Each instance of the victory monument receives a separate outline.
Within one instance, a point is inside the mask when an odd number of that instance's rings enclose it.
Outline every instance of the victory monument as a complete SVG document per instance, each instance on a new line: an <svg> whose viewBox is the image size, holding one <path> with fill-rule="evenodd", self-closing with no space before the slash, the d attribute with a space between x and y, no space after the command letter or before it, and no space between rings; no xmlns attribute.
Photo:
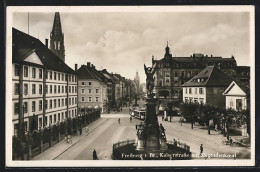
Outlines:
<svg viewBox="0 0 260 172"><path fill-rule="evenodd" d="M147 93L146 104L146 117L144 121L136 125L137 134L136 135L136 139L124 141L113 144L113 156L112 154L113 159L124 160L172 160L183 159L181 160L191 159L191 155L190 148L188 145L175 142L167 142L166 137L165 130L161 123L159 126L156 110L157 99L154 96L153 90L154 88L154 79L155 81L154 73L157 71L156 64L152 67L147 67L144 64L144 68L146 76L146 89Z"/></svg>
<svg viewBox="0 0 260 172"><path fill-rule="evenodd" d="M156 104L157 100L154 97L153 89L154 87L154 76L153 76L156 71L156 66L152 68L148 66L148 69L144 64L144 68L146 76L146 89L147 93L146 106L146 118L144 122L137 126L137 150L164 150L168 149L166 139L165 130L162 124L158 125L158 119L156 113Z"/></svg>

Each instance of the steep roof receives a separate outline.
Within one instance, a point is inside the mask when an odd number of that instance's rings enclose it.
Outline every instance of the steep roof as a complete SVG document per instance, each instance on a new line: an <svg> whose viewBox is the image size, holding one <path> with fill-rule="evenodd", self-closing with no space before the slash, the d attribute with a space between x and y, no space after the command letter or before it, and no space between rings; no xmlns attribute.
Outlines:
<svg viewBox="0 0 260 172"><path fill-rule="evenodd" d="M213 86L227 86L234 80L230 76L214 66L209 66L202 70L202 71L187 82L182 85L184 87L191 87L204 86L208 87Z"/></svg>
<svg viewBox="0 0 260 172"><path fill-rule="evenodd" d="M77 71L78 76L79 74L78 79L94 79L99 81L100 82L105 83L105 82L100 73L92 66L82 65Z"/></svg>
<svg viewBox="0 0 260 172"><path fill-rule="evenodd" d="M13 27L12 32L13 47L12 50L12 58L13 62L22 63L24 63L24 59L34 52L35 52L40 59L44 66L44 68L57 71L70 73L71 74L76 74L76 72L67 65L57 56L43 44L40 40L33 37L14 28Z"/></svg>
<svg viewBox="0 0 260 172"><path fill-rule="evenodd" d="M119 74L114 74L120 81L124 82L125 80L126 79Z"/></svg>
<svg viewBox="0 0 260 172"><path fill-rule="evenodd" d="M250 94L250 88L249 87L238 80L236 80L232 82L224 92L223 94L225 95L226 94L233 88L235 84L239 86L245 93L248 97Z"/></svg>
<svg viewBox="0 0 260 172"><path fill-rule="evenodd" d="M117 83L120 82L120 78L119 80L118 76L115 76L117 75L112 73L110 74L111 76L113 81Z"/></svg>
<svg viewBox="0 0 260 172"><path fill-rule="evenodd" d="M107 80L109 82L114 82L111 76L107 71L108 70L104 69L100 71L99 71Z"/></svg>

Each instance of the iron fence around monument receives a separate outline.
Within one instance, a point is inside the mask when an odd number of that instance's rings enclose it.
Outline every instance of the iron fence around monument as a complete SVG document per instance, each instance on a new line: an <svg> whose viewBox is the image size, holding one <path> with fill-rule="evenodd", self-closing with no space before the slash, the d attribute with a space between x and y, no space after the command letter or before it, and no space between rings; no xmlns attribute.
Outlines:
<svg viewBox="0 0 260 172"><path fill-rule="evenodd" d="M124 146L130 144L134 144L135 142L134 138L133 140L120 141L116 143L113 144L113 150L114 152L114 148L115 150L116 148Z"/></svg>
<svg viewBox="0 0 260 172"><path fill-rule="evenodd" d="M151 157L149 151L143 150L140 151L136 150L136 140L132 139L134 140L130 140L120 141L118 142L113 144L112 158L115 160L187 160L191 159L191 157L190 146L186 145L186 143L182 143L178 142L170 141L167 142L168 149L166 150L156 150L151 152L154 153L155 157ZM173 157L173 155L183 155L180 157ZM169 156L165 156L167 155L169 155Z"/></svg>
<svg viewBox="0 0 260 172"><path fill-rule="evenodd" d="M189 146L185 143L177 142L179 141L167 141L168 146L169 145L172 145L186 150L189 151L190 151L190 146Z"/></svg>

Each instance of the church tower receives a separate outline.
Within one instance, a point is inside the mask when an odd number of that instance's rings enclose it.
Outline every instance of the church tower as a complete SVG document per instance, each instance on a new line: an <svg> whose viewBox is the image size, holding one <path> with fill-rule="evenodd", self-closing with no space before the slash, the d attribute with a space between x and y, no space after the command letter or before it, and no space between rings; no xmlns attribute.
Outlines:
<svg viewBox="0 0 260 172"><path fill-rule="evenodd" d="M137 95L139 96L140 82L140 78L138 72L137 70L136 75L134 79L135 84L136 82L137 90Z"/></svg>
<svg viewBox="0 0 260 172"><path fill-rule="evenodd" d="M51 51L55 53L64 63L65 61L65 55L64 38L64 34L62 32L60 17L59 12L55 12L54 20L53 25L52 32L51 30L50 37L50 47Z"/></svg>
<svg viewBox="0 0 260 172"><path fill-rule="evenodd" d="M165 53L164 58L168 60L171 58L172 58L172 54L170 52L170 48L168 46L168 40L167 43L167 47L165 49Z"/></svg>

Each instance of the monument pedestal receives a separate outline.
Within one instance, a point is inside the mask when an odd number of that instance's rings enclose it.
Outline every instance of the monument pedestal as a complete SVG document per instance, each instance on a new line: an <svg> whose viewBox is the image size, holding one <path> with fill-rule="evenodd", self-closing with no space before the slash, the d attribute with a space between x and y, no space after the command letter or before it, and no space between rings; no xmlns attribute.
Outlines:
<svg viewBox="0 0 260 172"><path fill-rule="evenodd" d="M156 113L156 99L148 98L146 104L146 118L143 125L142 122L139 126L137 136L137 150L154 150L167 149L167 145L166 138L163 138L161 141L161 134L158 122L158 119Z"/></svg>
<svg viewBox="0 0 260 172"><path fill-rule="evenodd" d="M146 143L145 148L147 150L158 150L160 147L159 139L157 137L153 136L148 136L150 137L146 139Z"/></svg>
<svg viewBox="0 0 260 172"><path fill-rule="evenodd" d="M137 144L136 150L144 150L145 146L145 144L144 140L138 139Z"/></svg>
<svg viewBox="0 0 260 172"><path fill-rule="evenodd" d="M163 150L167 150L168 149L167 142L165 138L163 138L162 140L161 138L160 149Z"/></svg>

